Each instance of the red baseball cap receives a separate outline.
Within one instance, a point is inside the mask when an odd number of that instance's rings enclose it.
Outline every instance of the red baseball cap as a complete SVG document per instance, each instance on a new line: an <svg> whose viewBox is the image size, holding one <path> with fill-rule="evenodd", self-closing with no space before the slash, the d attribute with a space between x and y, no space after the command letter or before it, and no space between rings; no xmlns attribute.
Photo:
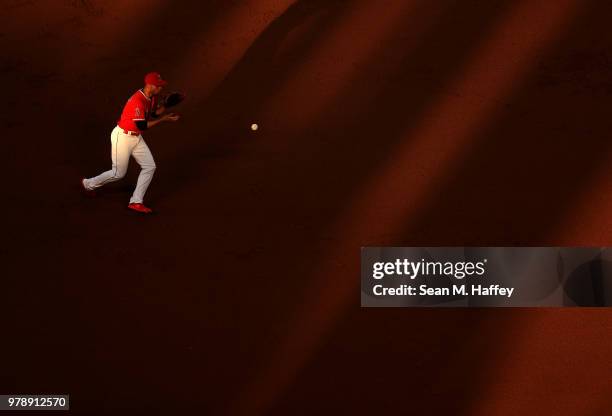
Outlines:
<svg viewBox="0 0 612 416"><path fill-rule="evenodd" d="M145 75L144 81L146 85L147 84L148 84L156 86L163 86L167 84L167 81L163 80L161 76L158 72L150 72Z"/></svg>

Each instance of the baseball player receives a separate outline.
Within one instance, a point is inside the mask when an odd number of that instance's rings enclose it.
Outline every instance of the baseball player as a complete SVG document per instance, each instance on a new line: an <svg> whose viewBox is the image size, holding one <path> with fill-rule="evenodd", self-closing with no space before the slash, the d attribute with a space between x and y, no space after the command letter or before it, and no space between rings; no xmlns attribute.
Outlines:
<svg viewBox="0 0 612 416"><path fill-rule="evenodd" d="M160 93L167 82L156 72L149 72L144 79L144 87L135 92L127 101L117 125L111 133L111 150L112 168L95 177L81 180L81 184L84 191L91 196L95 195L95 189L124 177L127 171L130 156L134 157L141 169L134 192L129 202L128 208L139 213L149 214L153 211L143 204L144 195L152 179L156 166L152 155L141 134L144 131L165 121L178 121L179 115L172 113L164 114L166 109L162 103L158 102Z"/></svg>

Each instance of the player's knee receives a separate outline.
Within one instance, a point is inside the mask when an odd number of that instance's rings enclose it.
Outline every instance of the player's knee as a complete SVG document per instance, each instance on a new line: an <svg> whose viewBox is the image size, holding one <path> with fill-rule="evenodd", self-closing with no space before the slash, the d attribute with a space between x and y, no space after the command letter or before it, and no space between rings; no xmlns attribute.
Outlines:
<svg viewBox="0 0 612 416"><path fill-rule="evenodd" d="M117 169L114 176L116 180L122 179L126 175L127 171L127 169Z"/></svg>
<svg viewBox="0 0 612 416"><path fill-rule="evenodd" d="M156 170L156 164L153 162L142 166L142 169L145 171L152 173Z"/></svg>

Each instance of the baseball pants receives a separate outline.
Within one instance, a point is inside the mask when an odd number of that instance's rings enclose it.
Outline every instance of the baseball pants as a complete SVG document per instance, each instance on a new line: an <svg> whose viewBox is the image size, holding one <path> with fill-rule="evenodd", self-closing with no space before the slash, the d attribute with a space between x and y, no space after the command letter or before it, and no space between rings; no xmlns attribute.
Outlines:
<svg viewBox="0 0 612 416"><path fill-rule="evenodd" d="M144 195L152 179L156 166L152 155L141 134L136 136L125 134L121 128L117 126L113 130L111 134L111 142L112 146L111 151L112 169L92 178L85 179L84 183L86 187L91 190L98 188L108 183L116 181L124 177L128 167L130 156L133 156L136 161L141 167L135 190L130 200L130 203L143 203Z"/></svg>

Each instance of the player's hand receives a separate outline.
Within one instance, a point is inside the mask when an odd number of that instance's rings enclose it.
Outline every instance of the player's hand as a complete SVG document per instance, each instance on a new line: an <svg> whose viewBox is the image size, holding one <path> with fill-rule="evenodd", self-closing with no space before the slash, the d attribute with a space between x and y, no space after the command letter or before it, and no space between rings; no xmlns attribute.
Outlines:
<svg viewBox="0 0 612 416"><path fill-rule="evenodd" d="M160 104L157 108L156 112L155 112L157 116L160 116L165 113L166 109L165 106L164 106Z"/></svg>
<svg viewBox="0 0 612 416"><path fill-rule="evenodd" d="M174 113L168 113L163 116L164 120L169 121L175 121L179 120L180 116L178 114Z"/></svg>

